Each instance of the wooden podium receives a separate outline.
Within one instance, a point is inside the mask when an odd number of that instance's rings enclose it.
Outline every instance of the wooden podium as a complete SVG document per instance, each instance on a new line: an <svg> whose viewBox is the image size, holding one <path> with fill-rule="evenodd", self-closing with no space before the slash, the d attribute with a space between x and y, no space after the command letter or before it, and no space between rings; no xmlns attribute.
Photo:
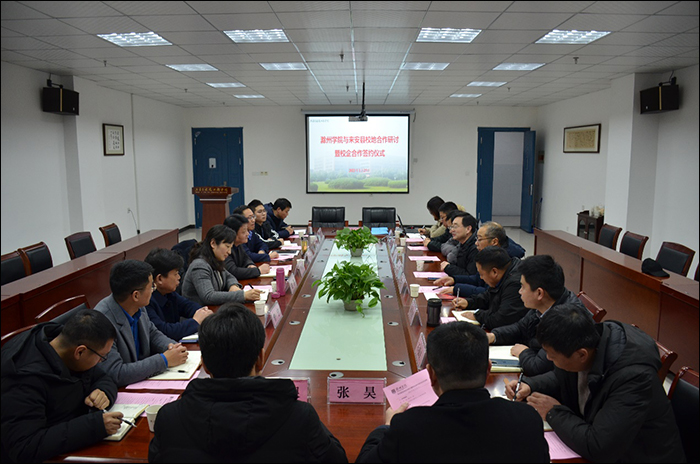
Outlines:
<svg viewBox="0 0 700 464"><path fill-rule="evenodd" d="M238 192L238 188L222 186L202 186L192 188L192 193L198 196L202 204L202 239L204 239L209 229L213 226L219 224L223 224L224 219L228 216L228 206L232 195Z"/></svg>

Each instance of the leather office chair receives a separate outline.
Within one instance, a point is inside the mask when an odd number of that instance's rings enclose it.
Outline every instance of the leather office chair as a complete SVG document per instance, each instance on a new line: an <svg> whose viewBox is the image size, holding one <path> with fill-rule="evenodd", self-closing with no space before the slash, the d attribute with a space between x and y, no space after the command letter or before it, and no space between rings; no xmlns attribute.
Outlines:
<svg viewBox="0 0 700 464"><path fill-rule="evenodd" d="M17 249L18 251L23 258L27 275L31 275L49 268L53 266L51 255L47 245L43 242L39 242L39 243Z"/></svg>
<svg viewBox="0 0 700 464"><path fill-rule="evenodd" d="M0 338L0 347L2 347L3 346L13 338L18 335L25 331L32 329L35 325L36 324L32 324L32 325L21 328L4 335Z"/></svg>
<svg viewBox="0 0 700 464"><path fill-rule="evenodd" d="M385 227L393 230L396 226L396 208L392 207L362 207L362 226L365 226L369 228L380 227Z"/></svg>
<svg viewBox="0 0 700 464"><path fill-rule="evenodd" d="M18 250L2 255L1 260L1 286L20 279L26 276L27 274L24 261Z"/></svg>
<svg viewBox="0 0 700 464"><path fill-rule="evenodd" d="M668 395L679 431L681 440L686 456L687 462L698 462L700 458L697 445L697 438L699 431L699 420L698 411L700 400L700 392L699 388L700 380L698 372L684 366L677 373L669 390Z"/></svg>
<svg viewBox="0 0 700 464"><path fill-rule="evenodd" d="M90 253L96 251L96 247L89 231L84 231L82 232L78 232L65 237L65 241L71 260L75 259L82 256Z"/></svg>
<svg viewBox="0 0 700 464"><path fill-rule="evenodd" d="M606 315L607 311L601 307L596 303L583 291L580 291L577 296L586 307L591 313L593 317L593 320L597 323L601 322Z"/></svg>
<svg viewBox="0 0 700 464"><path fill-rule="evenodd" d="M700 283L700 264L699 262L697 267L696 265L696 270L694 278L695 281L699 281Z"/></svg>
<svg viewBox="0 0 700 464"><path fill-rule="evenodd" d="M600 233L598 239L598 243L606 247L616 250L618 240L622 230L622 228L609 225L610 224L604 224L601 228Z"/></svg>
<svg viewBox="0 0 700 464"><path fill-rule="evenodd" d="M121 237L119 229L117 225L113 223L106 226L98 227L103 236L105 242L105 246L109 246L121 241Z"/></svg>
<svg viewBox="0 0 700 464"><path fill-rule="evenodd" d="M663 242L660 248L656 258L657 263L663 268L672 272L686 276L687 276L691 263L695 254L695 251L683 245L672 242Z"/></svg>
<svg viewBox="0 0 700 464"><path fill-rule="evenodd" d="M649 237L633 233L628 231L623 235L619 251L624 254L641 260L644 248Z"/></svg>
<svg viewBox="0 0 700 464"><path fill-rule="evenodd" d="M345 206L335 207L321 207L313 206L312 208L311 225L313 229L326 227L331 228L342 228L346 225L345 218Z"/></svg>
<svg viewBox="0 0 700 464"><path fill-rule="evenodd" d="M88 301L85 295L80 295L62 300L56 303L35 317L36 323L51 321L63 324L76 312L81 309L89 308Z"/></svg>

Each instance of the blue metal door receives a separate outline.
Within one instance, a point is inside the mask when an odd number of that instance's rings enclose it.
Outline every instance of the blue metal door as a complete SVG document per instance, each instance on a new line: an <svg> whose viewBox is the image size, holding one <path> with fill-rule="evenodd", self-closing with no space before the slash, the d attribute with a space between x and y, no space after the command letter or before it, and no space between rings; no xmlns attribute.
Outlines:
<svg viewBox="0 0 700 464"><path fill-rule="evenodd" d="M232 196L229 208L229 212L244 203L243 151L242 146L242 128L192 128L193 150L193 186L228 186L238 188L238 192ZM202 208L199 198L194 194L196 227L201 227L202 221Z"/></svg>

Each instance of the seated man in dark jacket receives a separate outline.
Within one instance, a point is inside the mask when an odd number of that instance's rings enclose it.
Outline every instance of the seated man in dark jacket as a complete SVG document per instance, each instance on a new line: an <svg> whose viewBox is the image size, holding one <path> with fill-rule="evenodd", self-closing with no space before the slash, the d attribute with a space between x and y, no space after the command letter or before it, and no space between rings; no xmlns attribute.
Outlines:
<svg viewBox="0 0 700 464"><path fill-rule="evenodd" d="M236 303L225 303L217 312L202 323L199 333L203 367L212 378L194 379L189 383L181 398L162 407L155 422L155 435L149 446L149 462L347 462L346 454L340 443L322 423L313 407L308 403L297 400L297 390L290 379L267 379L258 375L264 364L265 329L256 315L243 305Z"/></svg>
<svg viewBox="0 0 700 464"><path fill-rule="evenodd" d="M447 227L445 223L448 217L450 217L451 213L460 211L458 205L451 201L446 201L438 208L438 212L440 223L446 228L446 232L436 237L426 237L424 240L424 246L427 246L430 251L441 252L442 245L452 238L449 228Z"/></svg>
<svg viewBox="0 0 700 464"><path fill-rule="evenodd" d="M536 338L537 327L543 315L552 308L565 303L574 304L584 308L578 297L564 286L565 277L562 269L550 255L535 255L522 260L519 267L521 284L520 295L525 307L531 310L516 323L496 328L487 334L490 344L501 345L515 345L511 350L511 354L519 357L524 375L532 376L544 373L553 369L554 365L547 357Z"/></svg>
<svg viewBox="0 0 700 464"><path fill-rule="evenodd" d="M517 393L517 400L526 400L549 424L563 442L582 457L593 462L685 462L685 457L671 405L657 373L661 363L656 342L638 328L616 321L608 321L596 324L592 319L588 310L577 305L562 304L547 311L537 329L537 339L555 365L554 370L538 376L524 378ZM506 395L512 399L515 382L506 385Z"/></svg>
<svg viewBox="0 0 700 464"><path fill-rule="evenodd" d="M274 251L270 252L269 248L266 244L255 231L255 227L256 223L255 218L255 214L251 208L247 205L242 205L234 209L233 214L240 214L248 219L248 241L241 246L253 263L268 262L279 257L278 253Z"/></svg>
<svg viewBox="0 0 700 464"><path fill-rule="evenodd" d="M516 258L511 258L503 248L495 246L489 246L478 252L475 258L477 268L480 276L489 287L486 292L477 294L465 299L460 297L452 300L456 309L464 309L477 310L473 313L465 313L465 317L479 322L485 329L490 330L514 323L524 317L527 312L519 293L520 285L520 260Z"/></svg>
<svg viewBox="0 0 700 464"><path fill-rule="evenodd" d="M273 230L269 221L267 221L267 209L260 200L254 199L248 204L255 216L255 232L258 236L266 245L270 249L275 249L281 247L283 241L277 232Z"/></svg>
<svg viewBox="0 0 700 464"><path fill-rule="evenodd" d="M112 378L96 365L110 352L116 332L109 320L97 311L85 309L77 311L63 326L53 322L41 323L30 330L16 336L2 348L2 411L1 415L2 443L2 462L41 462L97 443L120 428L121 412L104 413L100 412L112 406L117 397L117 386Z"/></svg>
<svg viewBox="0 0 700 464"><path fill-rule="evenodd" d="M456 264L451 264L447 261L440 262L440 269L451 276L460 275L472 275L477 274L476 265L474 259L478 251L476 247L476 233L478 225L476 220L470 213L460 212L453 215L452 222L449 231L453 239L458 242Z"/></svg>
<svg viewBox="0 0 700 464"><path fill-rule="evenodd" d="M407 410L408 403L394 411L389 407L386 412L386 423L370 433L355 462L549 462L548 444L544 438L543 423L535 412L502 398L490 398L489 392L484 386L490 370L487 341L483 331L467 322L454 322L436 327L427 337L427 369L433 389L439 398L432 406L417 406ZM513 431L507 434L507 445L504 446L503 430Z"/></svg>
<svg viewBox="0 0 700 464"><path fill-rule="evenodd" d="M267 213L267 220L271 226L273 231L277 233L281 239L286 239L295 233L292 227L286 224L284 220L286 219L292 207L291 202L285 198L278 198L275 202L264 205Z"/></svg>

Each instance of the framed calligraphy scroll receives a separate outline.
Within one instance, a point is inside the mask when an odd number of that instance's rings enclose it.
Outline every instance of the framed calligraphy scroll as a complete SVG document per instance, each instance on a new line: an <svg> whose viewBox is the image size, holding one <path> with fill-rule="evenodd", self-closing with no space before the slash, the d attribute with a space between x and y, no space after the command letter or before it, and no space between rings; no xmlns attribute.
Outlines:
<svg viewBox="0 0 700 464"><path fill-rule="evenodd" d="M103 138L104 156L115 156L124 155L124 125L103 124Z"/></svg>
<svg viewBox="0 0 700 464"><path fill-rule="evenodd" d="M564 153L600 153L601 124L594 124L596 125L578 126L564 128L563 149Z"/></svg>

